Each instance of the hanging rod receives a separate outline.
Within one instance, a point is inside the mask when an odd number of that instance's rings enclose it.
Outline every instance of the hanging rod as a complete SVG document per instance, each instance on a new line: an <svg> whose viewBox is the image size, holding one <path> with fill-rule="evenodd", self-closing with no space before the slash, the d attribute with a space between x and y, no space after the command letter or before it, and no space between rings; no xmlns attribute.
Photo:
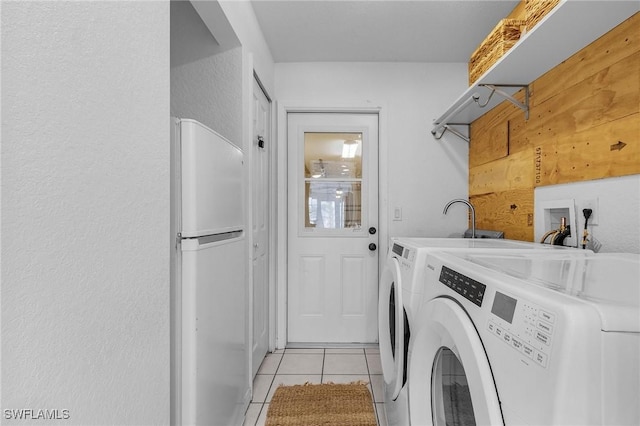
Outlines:
<svg viewBox="0 0 640 426"><path fill-rule="evenodd" d="M439 127L440 132L438 133L435 129L431 132L435 138L435 139L439 140L443 136L446 131L450 132L468 143L470 142L470 138L464 135L460 132L452 127L452 125L464 125L469 126L468 124L460 123L453 123L449 124L445 124Z"/></svg>

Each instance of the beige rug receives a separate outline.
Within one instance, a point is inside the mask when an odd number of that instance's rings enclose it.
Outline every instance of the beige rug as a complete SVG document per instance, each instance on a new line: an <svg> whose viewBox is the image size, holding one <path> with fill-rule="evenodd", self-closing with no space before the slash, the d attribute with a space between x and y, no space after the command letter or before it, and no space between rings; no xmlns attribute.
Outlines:
<svg viewBox="0 0 640 426"><path fill-rule="evenodd" d="M272 397L267 414L266 426L326 426L330 425L343 426L376 426L377 424L374 406L367 384L362 382L347 384L309 384L289 386L279 386Z"/></svg>

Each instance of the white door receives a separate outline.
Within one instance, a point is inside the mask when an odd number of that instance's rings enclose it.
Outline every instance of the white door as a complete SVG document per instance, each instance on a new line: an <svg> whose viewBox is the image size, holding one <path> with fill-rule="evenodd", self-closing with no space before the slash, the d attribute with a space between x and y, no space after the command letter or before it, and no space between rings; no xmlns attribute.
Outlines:
<svg viewBox="0 0 640 426"><path fill-rule="evenodd" d="M252 378L257 373L258 369L268 350L269 326L269 294L268 290L269 284L268 252L269 242L268 226L269 220L269 160L270 138L270 103L257 81L254 78L253 103L254 109L252 159L253 168L252 173L252 193L253 215L252 220L253 252L252 256L253 278L253 333L252 356Z"/></svg>
<svg viewBox="0 0 640 426"><path fill-rule="evenodd" d="M318 113L288 113L288 342L313 343L364 343L377 341L378 249L378 114Z"/></svg>

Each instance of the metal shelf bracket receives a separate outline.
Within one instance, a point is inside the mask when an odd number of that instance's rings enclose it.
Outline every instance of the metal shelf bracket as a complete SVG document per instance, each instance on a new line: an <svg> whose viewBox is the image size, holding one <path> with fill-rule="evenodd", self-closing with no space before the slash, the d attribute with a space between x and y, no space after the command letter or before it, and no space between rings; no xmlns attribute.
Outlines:
<svg viewBox="0 0 640 426"><path fill-rule="evenodd" d="M491 84L481 84L478 86L488 87L491 91L487 100L483 105L479 103L478 99L475 99L475 101L481 108L487 105L494 93L500 96L513 104L524 111L525 115L525 119L528 120L529 116L529 85L519 85L511 84L507 85ZM507 87L515 87L519 88L524 89L525 93L525 97L524 102L520 102L511 95L500 89Z"/></svg>
<svg viewBox="0 0 640 426"><path fill-rule="evenodd" d="M448 131L468 143L470 142L470 137L466 136L457 130L451 127L453 125L463 125L470 126L467 124L460 124L452 123L450 124L445 124L431 131L431 132L436 140L442 139L441 138L447 130Z"/></svg>
<svg viewBox="0 0 640 426"><path fill-rule="evenodd" d="M454 119L465 109L475 104L475 108L484 108L489 105L494 94L510 102L525 112L525 119L528 120L529 116L529 104L530 94L528 85L514 84L480 84L476 87L485 87L490 91L487 97L481 102L481 95L477 92L473 93L463 101L459 103L455 109L454 109L444 117L438 121L434 122L434 127L431 132L437 141L448 131L469 143L470 137L464 135L450 126L465 125L469 126L470 123L450 123L449 120ZM504 88L515 88L524 89L524 102L521 102L505 91Z"/></svg>

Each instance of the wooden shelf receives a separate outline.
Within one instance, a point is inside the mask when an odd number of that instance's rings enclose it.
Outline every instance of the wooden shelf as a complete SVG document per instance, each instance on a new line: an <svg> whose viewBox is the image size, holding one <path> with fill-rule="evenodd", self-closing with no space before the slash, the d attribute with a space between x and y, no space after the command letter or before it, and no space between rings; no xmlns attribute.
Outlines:
<svg viewBox="0 0 640 426"><path fill-rule="evenodd" d="M433 135L441 135L446 125L469 124L505 100L504 97L494 95L484 107L478 106L486 103L492 90L482 85L488 84L504 86L502 90L510 95L533 81L606 33L640 10L640 1L624 1L601 0L595 1L563 0L540 21L531 31L526 33L511 49L490 68L471 86L438 118L434 120ZM469 100L474 96L479 98L477 102Z"/></svg>

